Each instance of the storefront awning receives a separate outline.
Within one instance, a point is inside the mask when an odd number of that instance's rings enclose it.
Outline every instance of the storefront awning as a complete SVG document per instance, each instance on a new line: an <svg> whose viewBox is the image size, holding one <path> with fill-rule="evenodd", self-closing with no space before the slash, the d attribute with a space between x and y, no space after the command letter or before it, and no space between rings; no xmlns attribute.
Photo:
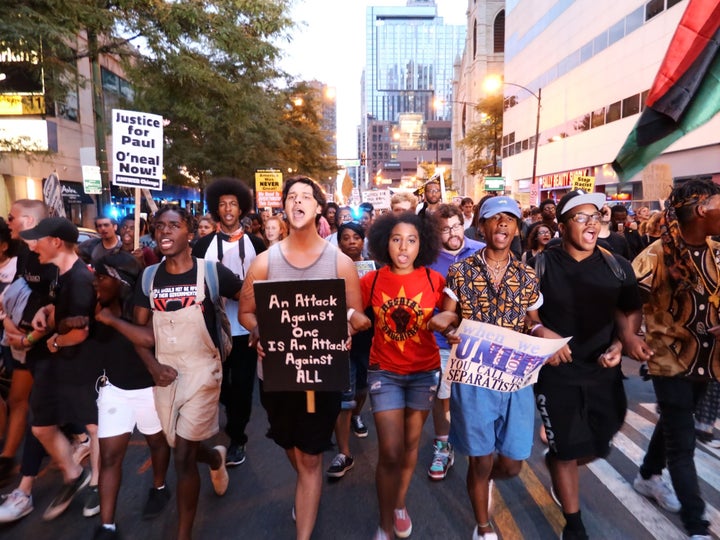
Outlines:
<svg viewBox="0 0 720 540"><path fill-rule="evenodd" d="M82 184L75 182L61 181L61 186L63 201L70 204L94 204L94 200L84 192Z"/></svg>

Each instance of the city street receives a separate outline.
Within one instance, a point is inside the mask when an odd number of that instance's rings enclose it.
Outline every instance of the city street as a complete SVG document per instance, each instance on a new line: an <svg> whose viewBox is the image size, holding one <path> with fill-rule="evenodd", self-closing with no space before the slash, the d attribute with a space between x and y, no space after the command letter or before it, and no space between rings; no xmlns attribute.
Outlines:
<svg viewBox="0 0 720 540"><path fill-rule="evenodd" d="M678 515L665 512L635 492L631 486L656 418L651 384L637 377L637 364L625 358L626 383L630 404L625 426L614 442L615 447L608 460L598 461L581 471L581 512L591 539L677 539L686 538ZM294 477L283 451L263 436L267 419L259 403L254 410L250 427L247 462L230 470L231 484L226 497L214 496L206 467L201 467L202 484L195 533L197 539L294 539L292 513ZM366 409L364 417L370 429L368 438L351 438L356 466L339 481L326 481L314 539L370 539L376 529L378 516L374 482L374 466L377 458L376 437L371 413ZM413 521L413 539L471 539L474 522L465 489L466 460L459 456L445 481L433 482L427 477L426 468L431 458L432 423L429 419L425 427L418 465L410 488L407 506ZM498 483L495 490L493 519L500 539L550 539L560 537L563 521L562 514L549 495L549 477L543 461L544 447L537 436L533 454L517 479ZM117 522L124 538L145 539L172 539L176 517L174 495L165 513L153 521L141 521L140 515L151 480L148 451L141 437L135 436L125 463L125 476L117 512ZM44 471L35 489L35 511L16 524L0 526L0 537L4 539L90 539L100 518L82 518L82 497L75 501L66 513L51 523L42 522L41 515L60 483L59 471L51 468ZM714 538L720 537L720 452L700 444L695 458ZM334 455L329 451L325 456L326 467ZM174 490L174 475L171 471L169 485Z"/></svg>

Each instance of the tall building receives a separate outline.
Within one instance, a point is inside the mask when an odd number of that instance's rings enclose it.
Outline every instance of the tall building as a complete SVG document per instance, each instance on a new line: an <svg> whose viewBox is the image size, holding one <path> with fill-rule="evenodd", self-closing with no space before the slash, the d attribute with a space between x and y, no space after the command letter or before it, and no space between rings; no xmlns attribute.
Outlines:
<svg viewBox="0 0 720 540"><path fill-rule="evenodd" d="M467 170L471 152L461 144L470 129L478 122L484 121L482 111L478 111L475 105L488 95L483 88L483 81L490 75L502 75L504 62L505 30L505 0L489 0L481 2L474 0L467 0L467 31L462 58L455 66L455 72L452 108L452 172L454 183L460 193L477 201L485 195L484 173L494 171L483 171L479 174L470 174ZM501 156L496 156L495 164L501 163ZM491 155L486 157L488 162L493 162ZM491 148L483 151L492 152Z"/></svg>
<svg viewBox="0 0 720 540"><path fill-rule="evenodd" d="M643 194L643 181L650 169L621 184L610 165L636 122L645 104L645 99L688 2L684 0L628 0L621 2L600 2L585 0L548 4L530 0L507 1L505 57L505 82L521 85L542 97L536 165L540 198L558 198L569 189L574 178L581 176L595 177L595 189L617 200L639 202L649 198ZM513 192L528 201L531 187L535 141L535 122L538 100L526 90L505 84L506 107L502 142L503 174L512 181ZM713 178L720 182L720 116L676 142L652 163L664 165L674 183L689 178ZM656 199L645 201L658 205Z"/></svg>
<svg viewBox="0 0 720 540"><path fill-rule="evenodd" d="M360 150L365 153L368 176L372 178L388 172L395 180L403 176L424 157L429 161L450 158L450 142L449 133L452 95L453 64L461 53L466 29L459 25L445 25L442 18L438 16L434 0L409 0L406 6L382 7L368 7L366 14L366 68L363 76L362 123L361 129L365 132L365 147ZM428 130L428 122L446 122L445 132L437 127Z"/></svg>

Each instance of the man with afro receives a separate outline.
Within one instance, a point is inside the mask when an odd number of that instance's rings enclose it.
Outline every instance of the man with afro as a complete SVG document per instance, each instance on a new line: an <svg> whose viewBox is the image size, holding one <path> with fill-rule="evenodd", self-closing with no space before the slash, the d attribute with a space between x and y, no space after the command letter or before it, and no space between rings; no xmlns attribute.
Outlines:
<svg viewBox="0 0 720 540"><path fill-rule="evenodd" d="M206 199L209 212L218 224L218 230L199 239L191 252L196 257L220 262L243 280L250 265L257 255L267 248L259 237L245 233L240 221L252 208L253 202L252 193L245 183L236 178L222 177L213 181L206 189ZM248 348L249 332L238 323L238 301L226 300L225 310L232 326L233 344L232 351L223 365L223 378L220 401L226 408L227 421L225 430L230 439L226 461L227 466L236 466L245 462L245 445L248 439L245 430L251 416L252 396L256 373L257 354L254 348Z"/></svg>

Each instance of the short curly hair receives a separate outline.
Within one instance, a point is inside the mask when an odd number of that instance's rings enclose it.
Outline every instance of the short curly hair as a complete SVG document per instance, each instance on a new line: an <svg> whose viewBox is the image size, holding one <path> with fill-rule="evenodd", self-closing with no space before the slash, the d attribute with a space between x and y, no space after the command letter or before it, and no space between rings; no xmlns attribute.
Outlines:
<svg viewBox="0 0 720 540"><path fill-rule="evenodd" d="M440 239L438 223L434 215L419 216L411 212L398 213L400 214L389 213L377 218L369 230L367 235L370 253L375 260L386 265L392 265L388 247L391 234L396 225L404 223L414 226L419 234L420 243L418 255L413 264L414 268L430 265L436 260L440 247Z"/></svg>
<svg viewBox="0 0 720 540"><path fill-rule="evenodd" d="M245 216L253 206L253 196L248 186L241 180L237 178L227 177L219 177L208 185L205 192L208 210L216 222L221 222L220 216L218 212L220 197L224 195L234 195L238 202L241 217Z"/></svg>

